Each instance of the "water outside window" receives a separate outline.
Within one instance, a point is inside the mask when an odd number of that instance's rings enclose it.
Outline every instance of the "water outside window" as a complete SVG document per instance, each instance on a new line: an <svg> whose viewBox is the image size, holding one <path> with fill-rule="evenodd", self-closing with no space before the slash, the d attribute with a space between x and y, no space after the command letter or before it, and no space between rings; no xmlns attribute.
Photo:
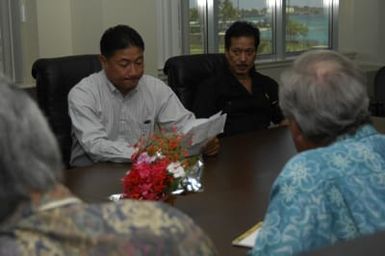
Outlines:
<svg viewBox="0 0 385 256"><path fill-rule="evenodd" d="M258 54L268 55L275 54L275 45L283 45L285 52L289 54L302 51L311 48L331 48L331 43L329 27L331 27L330 21L331 9L328 5L331 1L327 0L284 0L280 3L287 8L277 8L276 3L281 1L263 0L217 0L215 5L217 9L216 15L207 16L213 18L216 25L218 35L217 42L219 52L224 52L224 34L229 25L237 20L245 20L254 24L259 28L261 35L261 43L258 50ZM207 22L200 15L198 4L201 0L189 0L189 25L188 42L190 54L204 53L205 32L207 27ZM279 27L275 21L282 21ZM284 28L279 32L278 27ZM283 36L281 31L285 31ZM281 39L281 43L276 41ZM211 11L207 9L206 12Z"/></svg>
<svg viewBox="0 0 385 256"><path fill-rule="evenodd" d="M196 54L203 53L204 51L204 32L205 24L203 24L203 19L199 16L198 11L198 5L197 0L190 0L189 3L189 27L188 25L189 31L188 36L189 48L190 54Z"/></svg>
<svg viewBox="0 0 385 256"><path fill-rule="evenodd" d="M259 54L272 54L272 33L273 29L272 12L272 8L267 6L267 0L220 0L218 7L218 23L219 51L224 53L224 35L226 30L234 21L241 20L247 21L253 24L260 29L261 42L258 51Z"/></svg>
<svg viewBox="0 0 385 256"><path fill-rule="evenodd" d="M322 0L288 0L286 8L286 52L297 52L312 48L329 48L329 17L330 13L326 1Z"/></svg>

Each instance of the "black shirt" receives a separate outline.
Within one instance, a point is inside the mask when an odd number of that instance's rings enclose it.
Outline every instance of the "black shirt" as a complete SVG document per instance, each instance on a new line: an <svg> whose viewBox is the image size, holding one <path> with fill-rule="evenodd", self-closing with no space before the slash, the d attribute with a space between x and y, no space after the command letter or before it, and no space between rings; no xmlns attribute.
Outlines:
<svg viewBox="0 0 385 256"><path fill-rule="evenodd" d="M284 118L278 106L278 85L274 80L267 76L261 74L252 69L250 73L252 80L252 93L249 93L247 90L230 71L226 65L213 76L198 86L193 105L192 110L198 118L206 118L222 110L227 116L224 132L225 136L237 134L268 127L270 122L278 123Z"/></svg>

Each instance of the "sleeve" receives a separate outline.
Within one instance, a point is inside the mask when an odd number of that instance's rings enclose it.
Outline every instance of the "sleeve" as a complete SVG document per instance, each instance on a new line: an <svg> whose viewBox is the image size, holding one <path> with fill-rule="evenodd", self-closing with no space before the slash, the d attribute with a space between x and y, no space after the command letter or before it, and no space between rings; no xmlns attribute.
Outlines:
<svg viewBox="0 0 385 256"><path fill-rule="evenodd" d="M72 122L72 129L75 136L81 146L91 159L95 162L111 161L112 162L129 162L132 154L134 153L134 148L126 143L117 141L110 141L104 127L101 121L98 117L96 109L96 100L93 98L92 93L81 87L75 87L70 92L68 99L69 114Z"/></svg>
<svg viewBox="0 0 385 256"><path fill-rule="evenodd" d="M193 102L192 109L197 118L207 118L216 113L220 111L220 109L217 105L218 99L218 92L216 92L215 86L218 82L214 79L209 79L198 85L197 86L196 94L195 94Z"/></svg>
<svg viewBox="0 0 385 256"><path fill-rule="evenodd" d="M165 130L170 131L175 130L173 129L179 130L190 120L195 118L194 114L185 108L176 95L167 85L163 84L164 85L158 88L163 88L158 91L158 95L156 95L160 103L159 103L157 115L157 122L161 128Z"/></svg>
<svg viewBox="0 0 385 256"><path fill-rule="evenodd" d="M191 124L191 121L195 120L195 115L191 112L185 108L176 95L169 87L165 85L167 90L163 90L162 96L158 95L160 99L162 99L157 117L157 122L163 131L176 131L180 132L186 125ZM188 147L189 154L192 155L199 154L204 146L207 142L207 140L192 146Z"/></svg>

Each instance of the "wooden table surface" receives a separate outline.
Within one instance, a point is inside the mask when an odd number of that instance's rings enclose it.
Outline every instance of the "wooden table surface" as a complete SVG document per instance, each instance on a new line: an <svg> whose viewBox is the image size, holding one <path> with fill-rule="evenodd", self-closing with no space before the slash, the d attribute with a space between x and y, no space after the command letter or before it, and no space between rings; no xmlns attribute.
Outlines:
<svg viewBox="0 0 385 256"><path fill-rule="evenodd" d="M268 203L269 196L272 185L275 179L284 165L296 152L288 128L280 127L221 139L221 150L218 156L205 159L205 167L202 179L205 191L178 197L175 202L175 207L192 217L197 224L202 227L211 238L218 249L221 255L245 255L249 249L232 246L231 241L237 236L258 222L263 219ZM66 184L77 196L88 202L101 202L108 201L108 195L121 192L121 178L129 168L129 164L120 164L104 163L91 166L66 170ZM385 120L380 118L373 118L373 123L378 130L385 133Z"/></svg>

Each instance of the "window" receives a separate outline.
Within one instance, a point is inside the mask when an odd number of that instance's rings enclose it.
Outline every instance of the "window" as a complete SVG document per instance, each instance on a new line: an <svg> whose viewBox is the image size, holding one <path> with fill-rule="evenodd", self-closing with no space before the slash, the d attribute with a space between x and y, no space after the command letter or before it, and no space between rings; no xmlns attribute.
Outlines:
<svg viewBox="0 0 385 256"><path fill-rule="evenodd" d="M4 64L3 49L3 39L2 32L3 34L1 27L0 28L0 72L3 73L4 71Z"/></svg>
<svg viewBox="0 0 385 256"><path fill-rule="evenodd" d="M328 48L332 49L337 47L337 22L338 0L190 0L183 3L189 6L182 8L183 16L189 18L184 20L184 29L182 41L184 54L194 54L208 52L224 52L224 34L229 25L237 20L245 20L254 24L259 28L261 36L261 42L257 53L262 57L280 60L312 48Z"/></svg>
<svg viewBox="0 0 385 256"><path fill-rule="evenodd" d="M11 69L12 63L12 59L10 47L11 43L10 32L10 20L11 22L10 13L10 1L0 0L0 18L1 16L0 23L0 73L8 76L9 77L13 78L13 70Z"/></svg>
<svg viewBox="0 0 385 256"><path fill-rule="evenodd" d="M21 55L20 22L19 1L11 0L0 0L0 72L15 82L19 82L21 79Z"/></svg>

